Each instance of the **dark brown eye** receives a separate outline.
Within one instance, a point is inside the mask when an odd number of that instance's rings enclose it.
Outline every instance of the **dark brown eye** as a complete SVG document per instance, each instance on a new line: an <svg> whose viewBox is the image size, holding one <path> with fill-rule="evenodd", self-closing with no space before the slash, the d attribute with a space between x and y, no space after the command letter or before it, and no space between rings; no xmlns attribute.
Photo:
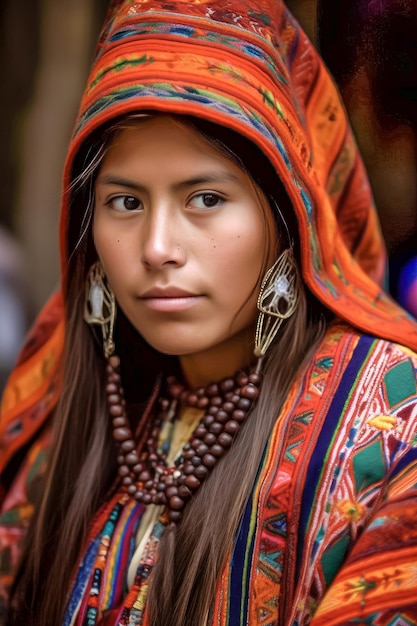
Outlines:
<svg viewBox="0 0 417 626"><path fill-rule="evenodd" d="M124 207L125 209L130 211L138 209L140 204L138 199L132 196L125 196L123 201Z"/></svg>
<svg viewBox="0 0 417 626"><path fill-rule="evenodd" d="M207 192L198 194L192 197L190 201L190 205L192 208L201 210L214 208L219 206L224 199L216 193L211 193Z"/></svg>
<svg viewBox="0 0 417 626"><path fill-rule="evenodd" d="M111 199L109 203L108 203L111 208L119 212L126 212L139 210L142 208L142 204L140 200L133 196L125 195L121 195Z"/></svg>
<svg viewBox="0 0 417 626"><path fill-rule="evenodd" d="M212 207L216 206L220 199L218 195L212 194L203 194L203 197L202 195L204 205L208 208L212 208Z"/></svg>

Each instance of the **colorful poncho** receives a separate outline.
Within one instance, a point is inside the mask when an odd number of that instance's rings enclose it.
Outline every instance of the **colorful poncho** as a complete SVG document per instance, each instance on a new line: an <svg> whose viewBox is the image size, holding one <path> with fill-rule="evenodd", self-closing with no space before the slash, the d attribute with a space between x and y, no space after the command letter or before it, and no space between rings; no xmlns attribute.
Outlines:
<svg viewBox="0 0 417 626"><path fill-rule="evenodd" d="M417 623L416 448L417 409L414 354L406 347L417 349L417 324L382 291L385 255L367 179L337 91L314 48L280 0L211 0L185 1L128 0L113 3L82 102L65 167L61 224L62 273L66 271L69 242L69 185L76 176L76 156L93 131L121 115L148 110L198 116L237 131L256 144L269 159L288 192L299 226L303 278L310 291L346 324L331 329L302 379L294 386L274 429L231 556L220 580L211 620L215 625L266 624L409 624ZM42 454L48 443L48 428L43 428L60 394L60 364L64 335L64 297L57 293L46 306L35 325L4 394L0 430L0 460L4 497L0 545L3 551L0 574L5 588L10 581L21 538L31 514L33 478L42 472ZM141 564L129 594L123 572L132 552L129 540L140 522L141 508L115 495L99 513L85 548L85 556L73 582L68 615L82 603L78 615L97 620L107 614L109 623L142 623L146 563ZM93 608L95 562L101 539L110 545L99 606ZM151 558L159 540L156 535L146 554ZM16 461L23 462L20 475Z"/></svg>

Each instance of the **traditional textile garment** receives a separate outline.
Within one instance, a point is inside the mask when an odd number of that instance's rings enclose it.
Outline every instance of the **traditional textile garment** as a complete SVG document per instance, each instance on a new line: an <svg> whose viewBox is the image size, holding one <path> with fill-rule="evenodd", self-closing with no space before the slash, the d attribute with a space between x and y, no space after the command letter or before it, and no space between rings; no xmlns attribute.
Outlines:
<svg viewBox="0 0 417 626"><path fill-rule="evenodd" d="M332 325L301 379L296 381L273 430L232 551L219 580L216 599L207 622L215 625L272 624L417 624L417 533L414 522L417 512L417 405L416 372L417 326L381 289L385 270L385 257L369 186L337 92L315 50L281 1L213 0L160 2L127 0L113 3L81 106L65 169L61 230L62 270L65 274L70 230L69 192L78 153L94 130L122 115L140 111L156 111L197 116L238 131L262 149L283 182L298 219L303 277L307 286L343 323ZM3 502L0 533L2 592L5 596L33 507L34 493L44 470L44 451L48 444L50 416L60 392L60 364L64 334L63 309L68 305L58 293L46 306L35 325L4 394L0 438ZM148 577L156 556L165 518L155 524L140 555L132 561L144 508L115 489L93 519L80 566L72 582L64 624L146 624L146 594Z"/></svg>

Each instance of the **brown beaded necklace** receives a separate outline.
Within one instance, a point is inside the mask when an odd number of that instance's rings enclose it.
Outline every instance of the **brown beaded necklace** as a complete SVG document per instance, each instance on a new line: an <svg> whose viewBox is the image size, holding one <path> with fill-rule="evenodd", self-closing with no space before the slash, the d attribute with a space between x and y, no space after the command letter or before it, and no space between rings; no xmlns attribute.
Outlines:
<svg viewBox="0 0 417 626"><path fill-rule="evenodd" d="M186 503L229 448L259 393L261 378L259 371L259 361L256 368L248 373L241 371L233 378L227 378L189 392L172 377L167 379L168 399L160 399L161 410L141 441L136 444L126 412L126 404L120 382L119 366L120 362L118 356L112 356L108 359L106 392L113 425L113 436L118 447L118 473L122 480L122 484L130 496L145 504L166 505L171 522L179 521ZM158 450L158 441L162 425L176 414L177 404L203 410L204 414L177 462L170 468L167 464L167 453Z"/></svg>

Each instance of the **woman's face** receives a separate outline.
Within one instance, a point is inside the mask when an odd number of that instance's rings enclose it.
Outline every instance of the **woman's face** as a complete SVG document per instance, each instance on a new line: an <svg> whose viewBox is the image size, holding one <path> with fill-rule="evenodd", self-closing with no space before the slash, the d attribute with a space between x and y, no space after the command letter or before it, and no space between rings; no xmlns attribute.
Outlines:
<svg viewBox="0 0 417 626"><path fill-rule="evenodd" d="M245 173L198 134L169 117L160 116L143 120L119 133L113 142L101 166L96 183L93 234L96 248L109 282L119 305L133 325L151 346L160 352L180 356L186 373L197 382L205 377L204 370L216 370L217 375L229 375L247 362L253 349L253 336L258 290L265 264L274 261L268 253L272 220L261 207L258 193ZM208 378L216 372L207 371Z"/></svg>

